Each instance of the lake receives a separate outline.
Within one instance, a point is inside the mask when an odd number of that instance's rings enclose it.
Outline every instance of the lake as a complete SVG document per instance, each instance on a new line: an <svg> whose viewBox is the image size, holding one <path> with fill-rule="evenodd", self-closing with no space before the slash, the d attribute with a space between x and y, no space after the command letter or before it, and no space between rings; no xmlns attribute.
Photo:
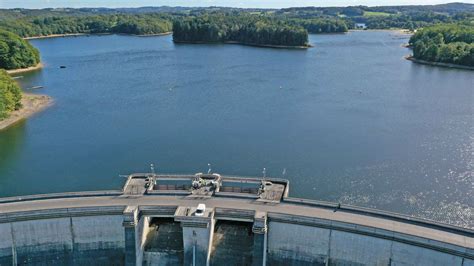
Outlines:
<svg viewBox="0 0 474 266"><path fill-rule="evenodd" d="M209 45L173 44L171 36L139 37L117 35L44 39L31 41L41 52L45 69L23 75L19 81L24 89L34 86L45 86L33 92L52 96L56 103L45 111L0 133L0 197L7 196L70 191L119 189L125 180L118 175L147 171L151 162L160 173L194 173L207 171L207 164L211 162L213 171L227 175L261 176L263 167L267 168L267 176L289 178L291 196L338 202L398 212L472 228L474 152L473 89L474 75L472 71L441 68L415 64L402 58L411 51L401 46L409 37L388 31L370 32L365 31L329 35L310 35L310 42L315 47L307 50L291 50L260 48L236 45Z"/></svg>

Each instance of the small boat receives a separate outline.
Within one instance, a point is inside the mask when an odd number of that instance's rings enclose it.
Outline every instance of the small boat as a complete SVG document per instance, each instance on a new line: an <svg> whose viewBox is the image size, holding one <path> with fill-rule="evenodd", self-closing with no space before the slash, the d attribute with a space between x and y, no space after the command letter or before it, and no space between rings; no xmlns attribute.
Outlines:
<svg viewBox="0 0 474 266"><path fill-rule="evenodd" d="M27 88L27 90L40 89L44 87L42 86L32 86L34 87Z"/></svg>
<svg viewBox="0 0 474 266"><path fill-rule="evenodd" d="M62 65L59 67L62 69L66 68L66 66Z"/></svg>

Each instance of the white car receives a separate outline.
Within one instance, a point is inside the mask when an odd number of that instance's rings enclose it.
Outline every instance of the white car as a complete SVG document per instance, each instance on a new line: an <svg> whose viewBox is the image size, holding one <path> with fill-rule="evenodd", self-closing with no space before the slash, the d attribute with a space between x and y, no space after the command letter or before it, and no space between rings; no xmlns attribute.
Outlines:
<svg viewBox="0 0 474 266"><path fill-rule="evenodd" d="M195 216L203 216L206 208L205 204L201 204L203 203L199 204L198 205L196 209Z"/></svg>

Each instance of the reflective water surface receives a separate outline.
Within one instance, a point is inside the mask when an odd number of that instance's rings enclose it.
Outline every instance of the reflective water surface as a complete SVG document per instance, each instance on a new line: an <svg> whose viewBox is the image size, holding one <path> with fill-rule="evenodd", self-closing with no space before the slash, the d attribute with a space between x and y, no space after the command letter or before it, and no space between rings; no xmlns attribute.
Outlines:
<svg viewBox="0 0 474 266"><path fill-rule="evenodd" d="M31 41L40 50L46 66L43 70L27 74L20 81L23 87L45 86L34 92L53 96L54 106L28 120L0 133L0 196L6 196L54 192L120 188L123 182L119 174L147 171L149 163L155 163L157 171L171 173L193 173L207 170L207 163L211 163L214 171L224 174L257 176L266 166L268 176L290 178L292 196L339 202L394 211L473 228L473 169L474 163L473 72L417 65L402 58L410 52L401 46L408 38L392 32L353 32L345 35L311 35L310 40L315 47L305 51L258 48L235 45L174 45L170 36L159 37L101 36L48 39Z"/></svg>

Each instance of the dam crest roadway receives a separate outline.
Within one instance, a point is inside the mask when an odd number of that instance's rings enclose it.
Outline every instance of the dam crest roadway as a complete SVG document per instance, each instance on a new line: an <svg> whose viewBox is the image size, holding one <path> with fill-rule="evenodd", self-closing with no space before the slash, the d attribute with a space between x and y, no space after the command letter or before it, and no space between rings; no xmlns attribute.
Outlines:
<svg viewBox="0 0 474 266"><path fill-rule="evenodd" d="M289 197L289 180L274 178L251 178L224 176L218 174L168 175L144 173L129 175L122 190L61 193L4 198L0 198L0 265L99 265L103 264L124 265L373 265L445 265L474 266L474 230L467 229L383 211L318 201ZM205 210L196 214L198 204L205 204Z"/></svg>

